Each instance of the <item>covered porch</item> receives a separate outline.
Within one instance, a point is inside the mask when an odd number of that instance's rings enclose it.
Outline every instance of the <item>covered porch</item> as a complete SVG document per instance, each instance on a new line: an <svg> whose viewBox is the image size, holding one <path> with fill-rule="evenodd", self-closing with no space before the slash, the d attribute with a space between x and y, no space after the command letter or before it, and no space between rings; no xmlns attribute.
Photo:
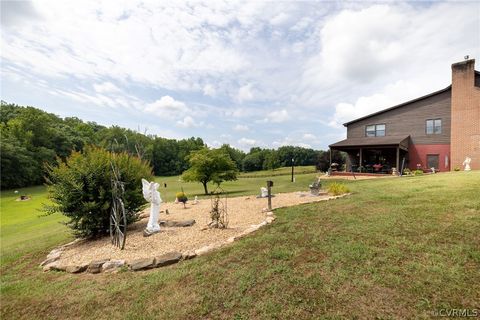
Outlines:
<svg viewBox="0 0 480 320"><path fill-rule="evenodd" d="M347 153L346 171L351 172L359 172L373 174L391 174L394 168L398 171L408 167L408 156L409 136L387 136L383 137L348 138L333 144L329 146L331 150L337 150Z"/></svg>

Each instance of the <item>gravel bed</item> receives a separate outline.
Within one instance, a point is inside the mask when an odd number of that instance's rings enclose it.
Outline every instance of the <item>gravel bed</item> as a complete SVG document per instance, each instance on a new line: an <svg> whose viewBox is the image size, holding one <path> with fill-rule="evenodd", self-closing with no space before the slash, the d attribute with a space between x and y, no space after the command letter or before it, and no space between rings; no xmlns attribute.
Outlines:
<svg viewBox="0 0 480 320"><path fill-rule="evenodd" d="M266 214L264 210L267 206L267 199L254 196L227 198L227 204L229 224L227 229L205 229L209 219L209 212L211 208L211 200L203 199L194 205L191 201L183 209L183 204L167 203L162 203L160 210L164 212L167 208L170 214L160 213L160 220L172 220L179 221L193 219L197 222L192 227L162 227L161 232L143 238L143 231L148 221L148 216L130 226L127 232L125 250L120 250L112 245L108 236L94 241L81 242L65 249L59 260L60 264L66 265L88 263L96 260L109 259L130 260L155 256L174 251L183 252L197 249L207 245L224 242L229 238L240 234L252 225L260 223L265 220ZM307 192L277 193L272 200L273 209L329 199L329 195L311 196ZM148 213L150 208L146 208L142 213Z"/></svg>

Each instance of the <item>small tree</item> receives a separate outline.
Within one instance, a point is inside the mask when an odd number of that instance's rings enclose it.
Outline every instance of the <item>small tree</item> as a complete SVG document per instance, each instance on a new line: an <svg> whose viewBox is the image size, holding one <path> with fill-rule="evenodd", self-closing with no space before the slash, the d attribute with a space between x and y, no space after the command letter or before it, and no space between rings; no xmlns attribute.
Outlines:
<svg viewBox="0 0 480 320"><path fill-rule="evenodd" d="M110 216L112 209L112 186L111 182L112 172L112 159L120 174L120 179L124 184L125 191L123 196L123 200L127 217L127 224L134 222L136 218L136 213L146 201L143 199L141 178L152 179L151 167L145 162L124 152L115 154L100 148L86 147L82 153L75 152L63 162L58 158L59 166L46 165L48 191L52 204L44 206L43 210L48 214L59 212L71 219L66 224L73 230L76 235L84 237L92 237L107 234L109 230Z"/></svg>
<svg viewBox="0 0 480 320"><path fill-rule="evenodd" d="M219 149L212 149L205 148L193 152L188 156L186 158L190 166L191 167L182 174L182 179L185 181L199 182L203 185L205 194L208 194L207 183L211 181L218 185L219 185L224 181L229 181L236 180L238 171L235 164L227 153Z"/></svg>

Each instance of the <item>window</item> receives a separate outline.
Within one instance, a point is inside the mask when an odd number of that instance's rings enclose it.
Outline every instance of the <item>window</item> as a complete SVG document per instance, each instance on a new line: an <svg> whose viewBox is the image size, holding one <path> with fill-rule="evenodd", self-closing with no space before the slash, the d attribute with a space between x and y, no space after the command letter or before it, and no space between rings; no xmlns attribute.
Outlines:
<svg viewBox="0 0 480 320"><path fill-rule="evenodd" d="M441 134L442 132L442 120L440 119L428 119L430 120L426 120L426 134Z"/></svg>
<svg viewBox="0 0 480 320"><path fill-rule="evenodd" d="M366 128L366 137L385 136L385 128L386 128L385 124L378 124L374 125L367 125Z"/></svg>
<svg viewBox="0 0 480 320"><path fill-rule="evenodd" d="M439 167L439 155L437 154L434 155L427 155L427 167L430 168L434 167L432 168L438 169Z"/></svg>

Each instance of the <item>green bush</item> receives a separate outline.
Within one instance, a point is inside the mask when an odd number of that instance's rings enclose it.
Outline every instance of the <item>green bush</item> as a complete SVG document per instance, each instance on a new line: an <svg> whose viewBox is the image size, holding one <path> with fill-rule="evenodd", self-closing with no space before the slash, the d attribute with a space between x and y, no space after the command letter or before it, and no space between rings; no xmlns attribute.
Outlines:
<svg viewBox="0 0 480 320"><path fill-rule="evenodd" d="M48 193L53 205L44 205L43 211L48 214L59 212L71 219L66 223L77 236L90 238L95 236L104 235L109 232L109 221L112 208L112 169L111 165L112 159L120 173L120 179L124 184L124 191L123 200L127 217L127 224L134 222L137 217L137 212L145 202L143 196L141 178L151 180L152 176L151 168L148 163L126 153L111 153L103 149L94 147L86 147L82 153L74 152L63 162L58 158L58 166L46 165Z"/></svg>
<svg viewBox="0 0 480 320"><path fill-rule="evenodd" d="M454 171L460 171L460 168L458 166L454 168Z"/></svg>
<svg viewBox="0 0 480 320"><path fill-rule="evenodd" d="M403 171L403 175L411 175L412 173L410 169L409 168L405 168Z"/></svg>
<svg viewBox="0 0 480 320"><path fill-rule="evenodd" d="M346 186L343 184L335 182L336 183L331 183L328 187L328 193L335 195L339 195L350 192L350 191L347 186Z"/></svg>
<svg viewBox="0 0 480 320"><path fill-rule="evenodd" d="M423 170L417 170L419 169L413 171L413 175L417 176L418 175L423 175L424 171L423 173Z"/></svg>
<svg viewBox="0 0 480 320"><path fill-rule="evenodd" d="M183 192L178 192L176 193L176 197L177 201L183 203L185 208L185 205L188 200L188 199L185 193L182 191Z"/></svg>

